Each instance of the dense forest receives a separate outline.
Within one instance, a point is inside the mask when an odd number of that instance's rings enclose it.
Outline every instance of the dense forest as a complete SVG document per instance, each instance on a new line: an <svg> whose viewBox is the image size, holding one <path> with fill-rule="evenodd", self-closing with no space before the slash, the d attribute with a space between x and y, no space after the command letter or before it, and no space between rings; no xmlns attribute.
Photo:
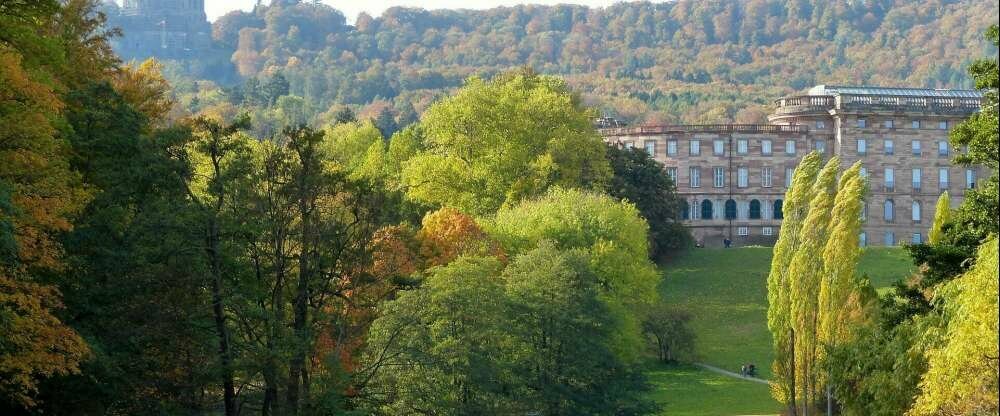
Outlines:
<svg viewBox="0 0 1000 416"><path fill-rule="evenodd" d="M140 415L517 414L648 414L656 407L641 395L647 388L640 365L651 345L644 331L645 310L657 303L659 275L652 258L686 244L686 231L677 225L676 195L661 165L644 152L607 147L594 129L588 109L560 78L520 69L469 82L428 109L420 121L389 135L345 110L331 123L312 128L288 108L288 91L254 111L210 111L181 117L159 63L124 64L111 52L107 27L93 0L0 2L0 286L0 414ZM260 135L254 113L270 116L275 129Z"/></svg>
<svg viewBox="0 0 1000 416"><path fill-rule="evenodd" d="M386 108L403 125L425 110L440 94L458 87L470 75L490 76L512 67L528 66L542 73L561 75L589 104L608 114L635 123L688 123L761 120L773 98L817 84L862 84L925 87L973 87L965 72L971 56L996 55L997 51L981 35L998 13L997 3L983 0L883 0L861 1L787 0L634 2L598 8L568 5L504 7L480 11L391 8L378 17L361 14L352 26L335 8L312 2L281 0L249 12L235 11L218 19L212 27L217 49L196 60L168 65L167 73L187 106L196 110L223 100L242 101L244 94L220 94L217 87L241 83L251 96L258 86L279 73L288 81L291 93L304 99L308 116L327 120L332 106L347 105L360 114L373 117Z"/></svg>

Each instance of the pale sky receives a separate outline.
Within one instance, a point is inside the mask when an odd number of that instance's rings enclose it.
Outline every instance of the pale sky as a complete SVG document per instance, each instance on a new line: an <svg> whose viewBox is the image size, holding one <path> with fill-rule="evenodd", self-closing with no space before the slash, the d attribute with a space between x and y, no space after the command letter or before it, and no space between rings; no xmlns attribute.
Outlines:
<svg viewBox="0 0 1000 416"><path fill-rule="evenodd" d="M353 23L358 14L363 11L373 16L378 16L386 9L394 6L417 7L428 9L485 9L500 6L511 6L521 4L544 4L548 5L563 4L577 4L591 6L607 6L622 0L386 0L382 1L374 0L322 0L322 2L330 5L344 13L349 23ZM206 11L211 21L229 11L237 9L250 10L258 0L206 0ZM271 0L262 0L263 4L268 4Z"/></svg>

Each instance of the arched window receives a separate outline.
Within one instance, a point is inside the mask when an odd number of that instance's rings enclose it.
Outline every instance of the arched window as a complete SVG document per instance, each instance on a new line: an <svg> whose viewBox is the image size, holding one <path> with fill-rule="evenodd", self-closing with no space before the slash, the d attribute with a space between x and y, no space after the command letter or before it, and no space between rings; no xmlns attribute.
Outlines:
<svg viewBox="0 0 1000 416"><path fill-rule="evenodd" d="M727 220L732 220L736 218L737 214L737 205L735 201L730 199L725 202L725 209L724 213Z"/></svg>
<svg viewBox="0 0 1000 416"><path fill-rule="evenodd" d="M773 219L783 219L783 211L782 209L783 205L783 201L780 199L778 199L774 201L773 208Z"/></svg>
<svg viewBox="0 0 1000 416"><path fill-rule="evenodd" d="M894 200L889 199L884 202L884 220L887 222L892 222L894 219Z"/></svg>
<svg viewBox="0 0 1000 416"><path fill-rule="evenodd" d="M702 201L701 206L701 218L708 220L711 220L713 217L713 205L711 201L706 199Z"/></svg>
<svg viewBox="0 0 1000 416"><path fill-rule="evenodd" d="M682 200L680 203L681 213L681 219L684 220L688 220L690 212L689 211L689 204L686 200Z"/></svg>
<svg viewBox="0 0 1000 416"><path fill-rule="evenodd" d="M911 205L911 213L912 221L916 222L920 222L921 220L921 207L919 202L917 201L913 201Z"/></svg>
<svg viewBox="0 0 1000 416"><path fill-rule="evenodd" d="M761 219L761 205L760 201L754 199L749 202L749 219Z"/></svg>

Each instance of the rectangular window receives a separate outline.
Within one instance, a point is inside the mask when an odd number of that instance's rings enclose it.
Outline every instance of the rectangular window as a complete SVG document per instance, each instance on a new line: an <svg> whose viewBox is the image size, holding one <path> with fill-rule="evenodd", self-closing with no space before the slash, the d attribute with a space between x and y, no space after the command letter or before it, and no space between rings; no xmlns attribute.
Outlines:
<svg viewBox="0 0 1000 416"><path fill-rule="evenodd" d="M948 122L946 121L940 121L938 124L938 128L942 130L947 130L948 128Z"/></svg>
<svg viewBox="0 0 1000 416"><path fill-rule="evenodd" d="M656 157L655 156L656 142L653 140L646 140L644 143L644 148L648 155Z"/></svg>
<svg viewBox="0 0 1000 416"><path fill-rule="evenodd" d="M885 191L892 192L894 189L894 168L884 168Z"/></svg>
<svg viewBox="0 0 1000 416"><path fill-rule="evenodd" d="M740 154L746 154L748 153L749 141L748 139L739 139L737 142L737 153Z"/></svg>
<svg viewBox="0 0 1000 416"><path fill-rule="evenodd" d="M912 189L918 192L921 188L922 182L922 170L919 168L913 168L912 171Z"/></svg>
<svg viewBox="0 0 1000 416"><path fill-rule="evenodd" d="M700 187L700 167L689 167L689 186L692 188L696 188Z"/></svg>
<svg viewBox="0 0 1000 416"><path fill-rule="evenodd" d="M676 156L677 154L677 141L675 140L671 140L667 141L667 155L670 156Z"/></svg>
<svg viewBox="0 0 1000 416"><path fill-rule="evenodd" d="M628 149L633 149L634 147L634 143L630 141L629 142L625 142L625 148Z"/></svg>
<svg viewBox="0 0 1000 416"><path fill-rule="evenodd" d="M868 179L868 172L866 167L860 167L860 176L863 178Z"/></svg>
<svg viewBox="0 0 1000 416"><path fill-rule="evenodd" d="M698 140L691 140L689 143L689 155L696 156L696 155L700 155L700 141Z"/></svg>
<svg viewBox="0 0 1000 416"><path fill-rule="evenodd" d="M866 119L857 119L857 128L866 128L867 126L867 124Z"/></svg>
<svg viewBox="0 0 1000 416"><path fill-rule="evenodd" d="M821 120L817 120L819 121L816 121L816 128L819 129L825 129L825 121Z"/></svg>
<svg viewBox="0 0 1000 416"><path fill-rule="evenodd" d="M676 184L677 174L677 168L675 167L666 167L666 173L673 183Z"/></svg>
<svg viewBox="0 0 1000 416"><path fill-rule="evenodd" d="M886 120L884 120L883 125L884 128L890 129L894 128L894 120L890 119Z"/></svg>
<svg viewBox="0 0 1000 416"><path fill-rule="evenodd" d="M763 227L762 230L762 235L767 236L772 236L773 234L773 227Z"/></svg>
<svg viewBox="0 0 1000 416"><path fill-rule="evenodd" d="M741 226L737 227L737 234L740 236L748 236L749 234L749 227L745 226Z"/></svg>
<svg viewBox="0 0 1000 416"><path fill-rule="evenodd" d="M922 242L922 234L920 233L913 233L911 239L911 243L914 244L921 244Z"/></svg>
<svg viewBox="0 0 1000 416"><path fill-rule="evenodd" d="M884 245L889 246L894 246L895 244L895 240L894 233L890 231L886 231L884 235Z"/></svg>
<svg viewBox="0 0 1000 416"><path fill-rule="evenodd" d="M816 151L822 154L826 154L826 142L824 141L818 141L814 142L814 147Z"/></svg>
<svg viewBox="0 0 1000 416"><path fill-rule="evenodd" d="M713 154L716 155L720 156L725 155L725 142L722 140L714 140L713 143Z"/></svg>
<svg viewBox="0 0 1000 416"><path fill-rule="evenodd" d="M725 186L725 169L722 167L715 167L713 170L713 186L717 188L721 188Z"/></svg>
<svg viewBox="0 0 1000 416"><path fill-rule="evenodd" d="M862 138L858 138L860 139L857 139L857 153L860 155L865 155L867 151L867 143L866 139Z"/></svg>
<svg viewBox="0 0 1000 416"><path fill-rule="evenodd" d="M771 155L772 153L772 141L768 139L766 139L761 141L761 151L762 155Z"/></svg>
<svg viewBox="0 0 1000 416"><path fill-rule="evenodd" d="M945 140L940 140L942 141L938 141L938 152L939 156L948 156L950 152L949 147L949 143Z"/></svg>
<svg viewBox="0 0 1000 416"><path fill-rule="evenodd" d="M916 129L920 129L921 125L920 121L918 120L912 120L911 123L911 128Z"/></svg>
<svg viewBox="0 0 1000 416"><path fill-rule="evenodd" d="M966 179L966 187L967 189L971 189L975 188L976 179L975 175L975 171L972 169L966 169L965 173Z"/></svg>
<svg viewBox="0 0 1000 416"><path fill-rule="evenodd" d="M884 139L884 151L886 155L893 155L894 153L894 141L890 139L886 139L885 141Z"/></svg>
<svg viewBox="0 0 1000 416"><path fill-rule="evenodd" d="M785 143L785 153L788 155L795 155L796 153L796 144L795 140L786 140Z"/></svg>
<svg viewBox="0 0 1000 416"><path fill-rule="evenodd" d="M863 247L867 246L867 236L866 232L861 232L859 236L859 244L862 248Z"/></svg>
<svg viewBox="0 0 1000 416"><path fill-rule="evenodd" d="M748 187L748 180L749 172L748 168L744 167L738 167L738 182L737 187L744 188Z"/></svg>
<svg viewBox="0 0 1000 416"><path fill-rule="evenodd" d="M912 140L911 142L911 146L912 154L915 156L920 156L921 154L921 142L918 140Z"/></svg>
<svg viewBox="0 0 1000 416"><path fill-rule="evenodd" d="M795 168L786 168L785 171L784 184L785 188L790 188L793 179L794 169Z"/></svg>
<svg viewBox="0 0 1000 416"><path fill-rule="evenodd" d="M939 168L939 187L942 189L947 189L949 186L949 172L947 168Z"/></svg>
<svg viewBox="0 0 1000 416"><path fill-rule="evenodd" d="M761 176L761 182L763 187L772 187L773 179L772 180L773 173L771 167L762 167Z"/></svg>

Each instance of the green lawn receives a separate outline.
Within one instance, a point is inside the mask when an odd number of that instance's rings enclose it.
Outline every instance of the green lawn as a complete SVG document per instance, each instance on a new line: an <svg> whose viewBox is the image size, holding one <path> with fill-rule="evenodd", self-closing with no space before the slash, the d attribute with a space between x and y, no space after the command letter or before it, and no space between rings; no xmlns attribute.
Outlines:
<svg viewBox="0 0 1000 416"><path fill-rule="evenodd" d="M771 338L766 326L767 295L766 278L769 271L771 255L771 247L749 247L732 249L694 249L682 254L663 265L664 275L660 290L664 301L693 314L692 327L697 336L696 347L699 361L737 372L742 364L750 362L756 364L761 377L771 377ZM650 379L657 386L655 397L667 403L664 414L699 415L731 415L777 413L779 405L770 398L767 386L734 379L726 380L721 376L695 368L655 368L650 370ZM869 276L876 287L882 287L908 274L914 268L901 248L868 248L865 252L859 265L860 272Z"/></svg>
<svg viewBox="0 0 1000 416"><path fill-rule="evenodd" d="M680 416L758 415L778 413L779 405L770 398L769 389L767 385L745 381L721 375L691 366L676 366L652 365L647 374L655 388L652 397L661 407L661 415Z"/></svg>

